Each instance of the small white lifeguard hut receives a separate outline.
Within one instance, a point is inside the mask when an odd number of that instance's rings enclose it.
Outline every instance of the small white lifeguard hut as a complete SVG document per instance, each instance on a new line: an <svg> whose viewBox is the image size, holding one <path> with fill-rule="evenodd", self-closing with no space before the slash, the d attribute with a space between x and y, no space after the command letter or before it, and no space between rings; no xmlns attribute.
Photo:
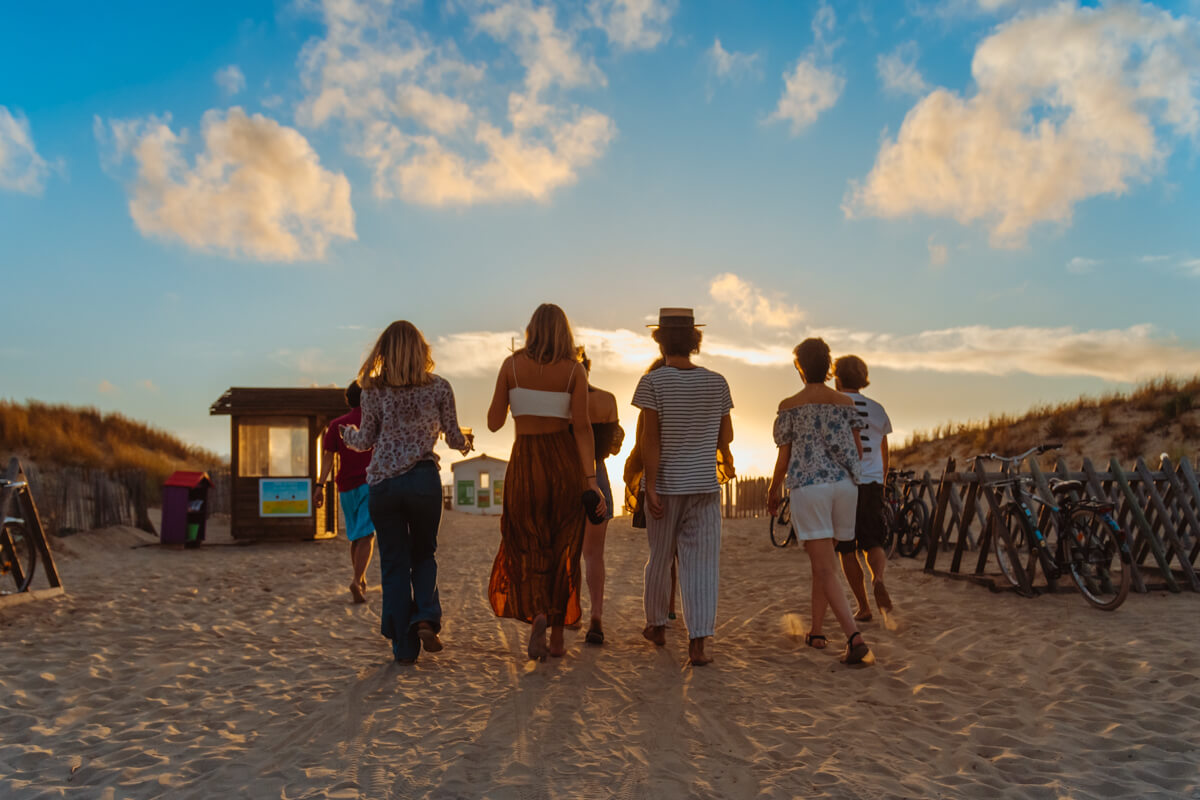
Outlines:
<svg viewBox="0 0 1200 800"><path fill-rule="evenodd" d="M459 511L477 514L498 515L502 512L504 479L507 461L491 457L485 453L478 456L451 464L454 483L452 495L452 509Z"/></svg>

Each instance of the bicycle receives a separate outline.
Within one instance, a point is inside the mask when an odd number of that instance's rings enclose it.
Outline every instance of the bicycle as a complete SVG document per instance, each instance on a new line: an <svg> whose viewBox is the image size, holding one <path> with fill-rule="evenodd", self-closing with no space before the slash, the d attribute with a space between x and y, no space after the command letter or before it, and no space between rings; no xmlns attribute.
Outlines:
<svg viewBox="0 0 1200 800"><path fill-rule="evenodd" d="M1013 499L1003 510L1003 524L1008 532L1013 552L1009 551L996 531L992 530L991 545L1000 572L1012 586L1020 588L1014 556L1023 556L1031 566L1030 553L1035 553L1050 584L1068 573L1087 602L1098 609L1113 611L1125 601L1131 584L1131 554L1127 536L1112 515L1113 503L1088 499L1075 499L1074 494L1083 490L1082 481L1051 479L1050 487L1058 503L1047 502L1028 489L1033 477L1022 475L1010 475L988 485L1008 489ZM980 459L1001 462L1005 472L1018 466L1028 456L1058 449L1061 444L1043 444L1014 457L1004 457L993 453L981 454L969 459L973 466ZM1058 535L1056 544L1051 546L1031 508L1030 501L1038 503L1054 522Z"/></svg>
<svg viewBox="0 0 1200 800"><path fill-rule="evenodd" d="M911 494L916 481L914 471L899 471L891 469L885 480L885 495L884 520L888 532L885 541L885 551L890 559L894 553L910 558L914 557L926 546L926 534L929 515L924 502ZM903 490L899 489L900 481L905 481Z"/></svg>
<svg viewBox="0 0 1200 800"><path fill-rule="evenodd" d="M793 543L799 543L790 521L790 496L785 491L777 511L770 519L770 536L772 544L779 548L784 548Z"/></svg>
<svg viewBox="0 0 1200 800"><path fill-rule="evenodd" d="M36 565L37 551L32 538L26 530L24 519L7 515L8 508L0 509L3 515L3 522L0 528L0 594L20 593L27 590L32 581ZM0 490L5 489L19 490L27 486L26 482L0 479ZM9 585L9 579L13 589L3 588Z"/></svg>

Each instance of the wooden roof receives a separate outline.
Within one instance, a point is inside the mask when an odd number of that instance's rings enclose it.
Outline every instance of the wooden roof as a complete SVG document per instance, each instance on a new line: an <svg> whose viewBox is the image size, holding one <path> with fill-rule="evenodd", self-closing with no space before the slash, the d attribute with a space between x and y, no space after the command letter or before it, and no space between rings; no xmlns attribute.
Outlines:
<svg viewBox="0 0 1200 800"><path fill-rule="evenodd" d="M233 414L285 414L339 416L349 411L345 398L345 389L336 387L320 388L259 388L231 387L210 406L210 415Z"/></svg>
<svg viewBox="0 0 1200 800"><path fill-rule="evenodd" d="M213 482L205 472L185 471L176 471L169 476L163 483L163 487L169 487L196 488L202 483L207 482L210 486Z"/></svg>

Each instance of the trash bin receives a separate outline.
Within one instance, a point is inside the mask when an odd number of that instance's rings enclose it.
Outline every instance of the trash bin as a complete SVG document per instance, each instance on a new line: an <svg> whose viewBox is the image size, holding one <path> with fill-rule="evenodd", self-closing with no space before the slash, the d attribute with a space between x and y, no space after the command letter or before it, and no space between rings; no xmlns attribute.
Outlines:
<svg viewBox="0 0 1200 800"><path fill-rule="evenodd" d="M164 544L180 544L197 548L204 539L208 509L207 492L212 483L205 472L176 471L163 483L162 519L160 529L160 541Z"/></svg>

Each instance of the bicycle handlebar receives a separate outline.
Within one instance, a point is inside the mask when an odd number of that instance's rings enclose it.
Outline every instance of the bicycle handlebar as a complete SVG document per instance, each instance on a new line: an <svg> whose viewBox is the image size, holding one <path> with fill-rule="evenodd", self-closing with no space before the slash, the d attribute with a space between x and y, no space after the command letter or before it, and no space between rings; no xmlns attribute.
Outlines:
<svg viewBox="0 0 1200 800"><path fill-rule="evenodd" d="M1007 457L992 453L979 454L968 458L972 465L980 459L987 460L992 460L1014 465L1018 464L1030 455L1036 454L1040 455L1051 450L1060 449L1063 445L1060 443L1048 443L1036 446L1017 456Z"/></svg>

